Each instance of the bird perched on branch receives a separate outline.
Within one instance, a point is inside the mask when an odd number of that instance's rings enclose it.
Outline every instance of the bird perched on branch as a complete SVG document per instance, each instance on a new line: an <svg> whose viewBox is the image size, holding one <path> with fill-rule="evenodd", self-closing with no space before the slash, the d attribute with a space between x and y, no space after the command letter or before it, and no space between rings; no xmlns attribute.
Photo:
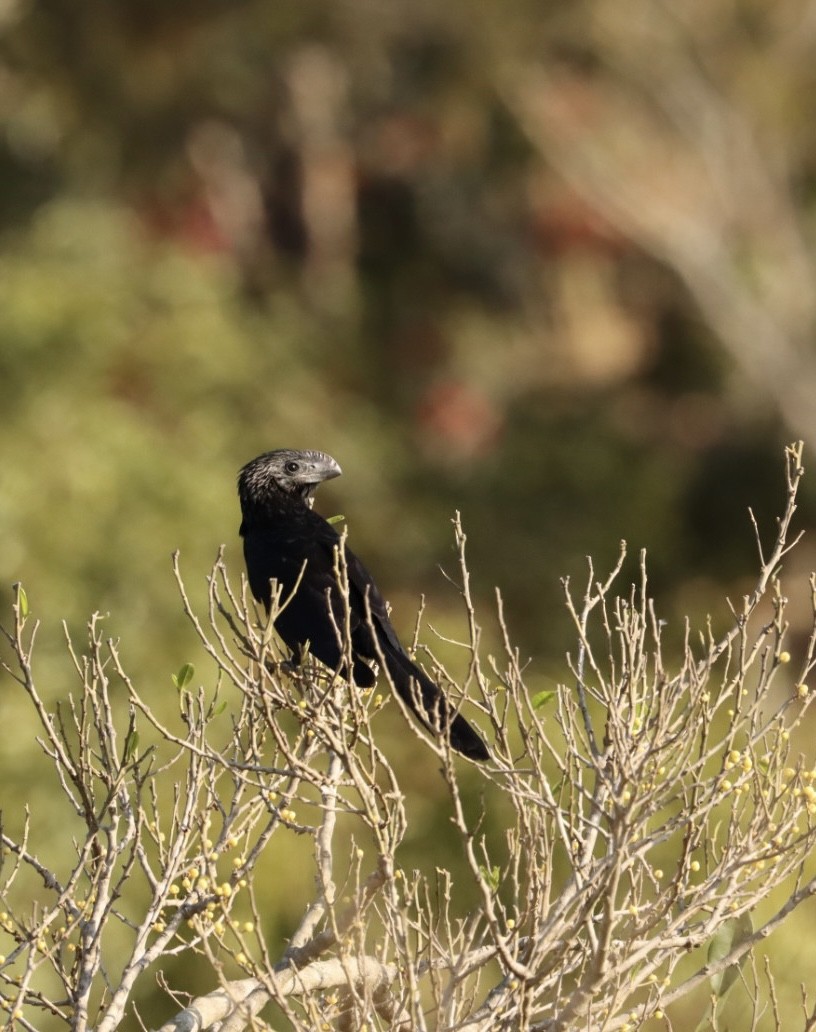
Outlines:
<svg viewBox="0 0 816 1032"><path fill-rule="evenodd" d="M239 470L238 489L243 519L240 527L250 588L255 598L263 603L268 614L272 608L272 579L279 585L281 610L275 615L275 629L298 660L307 648L314 657L362 687L372 686L377 678L371 663L383 662L400 697L426 727L449 737L452 748L471 759L485 761L490 755L482 738L461 715L454 713L442 690L412 661L398 640L379 589L362 563L325 519L311 509L318 484L342 474L339 464L323 452L281 449L260 455ZM352 671L343 667L342 633L346 623L346 604L337 576L337 548L342 547L348 582L348 616L351 643Z"/></svg>

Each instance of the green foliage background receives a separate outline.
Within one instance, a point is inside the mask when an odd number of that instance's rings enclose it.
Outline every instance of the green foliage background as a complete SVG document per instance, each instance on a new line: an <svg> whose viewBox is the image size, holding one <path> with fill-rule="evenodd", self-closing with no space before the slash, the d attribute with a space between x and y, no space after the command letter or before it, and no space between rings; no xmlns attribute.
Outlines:
<svg viewBox="0 0 816 1032"><path fill-rule="evenodd" d="M649 549L653 584L667 615L727 615L722 600L754 567L746 504L766 521L781 502L780 446L792 432L775 406L743 375L696 310L674 272L630 243L563 185L502 101L504 74L531 56L593 64L593 2L548 10L522 0L478 12L468 3L232 2L10 0L0 13L0 586L22 580L42 626L38 668L43 694L56 701L71 688L59 622L78 635L92 610L105 611L133 677L172 708L170 674L191 659L207 682L171 578L170 553L179 548L191 595L202 601L206 575L221 543L237 579L242 569L234 479L238 466L262 450L283 445L322 448L337 457L346 475L321 490L320 509L346 514L352 543L375 573L407 635L421 592L429 597L429 623L462 636L458 599L436 568L454 569L450 515L461 509L491 648L493 587L503 589L511 631L532 659L531 689L552 688L571 642L557 578L581 573L587 552L604 568L623 538ZM403 863L421 863L429 838L440 843L438 862L458 863L435 773L418 763L394 713L383 720L383 743L403 765L416 821ZM2 681L0 719L7 729L1 781L29 799L36 814L58 828L59 812L29 770L26 716L10 680ZM723 76L749 54L761 64L762 17L755 5L719 3ZM792 102L778 128L801 157L800 214L812 216L814 144ZM270 935L282 935L304 901L286 876L269 882ZM762 88L772 68L742 100L764 112ZM784 88L797 97L793 64Z"/></svg>

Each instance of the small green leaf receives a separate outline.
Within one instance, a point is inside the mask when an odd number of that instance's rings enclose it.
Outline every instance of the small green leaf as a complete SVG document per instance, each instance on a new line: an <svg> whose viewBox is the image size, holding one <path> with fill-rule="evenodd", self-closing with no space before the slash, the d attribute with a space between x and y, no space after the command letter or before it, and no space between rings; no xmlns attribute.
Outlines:
<svg viewBox="0 0 816 1032"><path fill-rule="evenodd" d="M29 616L29 605L26 593L21 583L17 585L18 602L20 617L24 620Z"/></svg>
<svg viewBox="0 0 816 1032"><path fill-rule="evenodd" d="M194 666L189 663L184 663L177 674L171 675L173 683L179 691L183 690L191 681L194 675Z"/></svg>
<svg viewBox="0 0 816 1032"><path fill-rule="evenodd" d="M225 699L213 712L213 716L218 716L226 710L227 706L227 702Z"/></svg>
<svg viewBox="0 0 816 1032"><path fill-rule="evenodd" d="M500 879L500 869L497 865L489 869L481 865L480 864L479 869L481 874L493 892L498 890Z"/></svg>
<svg viewBox="0 0 816 1032"><path fill-rule="evenodd" d="M541 708L553 699L557 693L553 690L544 690L535 694L532 698L531 703L534 710L537 710Z"/></svg>
<svg viewBox="0 0 816 1032"><path fill-rule="evenodd" d="M328 518L327 522L331 525L345 521L345 515L339 514Z"/></svg>
<svg viewBox="0 0 816 1032"><path fill-rule="evenodd" d="M139 741L139 736L138 732L134 730L131 734L129 734L125 742L123 757L123 763L127 763L130 759L138 747Z"/></svg>

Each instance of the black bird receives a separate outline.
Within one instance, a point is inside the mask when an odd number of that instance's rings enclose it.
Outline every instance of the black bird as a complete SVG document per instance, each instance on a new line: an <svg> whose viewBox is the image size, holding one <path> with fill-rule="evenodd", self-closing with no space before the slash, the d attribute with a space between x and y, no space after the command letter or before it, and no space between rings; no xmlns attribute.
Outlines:
<svg viewBox="0 0 816 1032"><path fill-rule="evenodd" d="M275 629L298 660L306 649L328 667L347 677L337 630L345 624L345 604L335 574L335 552L342 540L332 526L312 509L314 493L320 483L342 474L335 459L321 452L280 449L260 455L239 470L238 489L243 519L240 527L250 588L255 598L270 612L272 601L270 580L276 580L284 606L275 619ZM350 675L359 687L372 687L377 677L370 663L382 660L400 697L427 728L448 735L452 748L471 759L485 761L490 755L482 738L461 715L453 713L441 689L411 660L397 638L382 597L370 574L347 545L344 551L349 587L349 617L353 668Z"/></svg>

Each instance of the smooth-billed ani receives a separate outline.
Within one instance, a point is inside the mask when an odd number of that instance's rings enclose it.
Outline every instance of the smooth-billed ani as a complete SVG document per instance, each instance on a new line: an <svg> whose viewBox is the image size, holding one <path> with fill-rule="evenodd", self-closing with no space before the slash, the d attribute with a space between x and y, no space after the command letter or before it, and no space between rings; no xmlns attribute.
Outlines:
<svg viewBox="0 0 816 1032"><path fill-rule="evenodd" d="M328 667L348 677L350 672L343 668L338 629L345 627L345 602L335 574L335 553L342 539L325 519L312 510L313 494L320 483L342 474L337 461L322 452L280 449L263 454L245 465L239 473L238 488L243 520L240 528L250 588L269 613L272 602L270 581L277 581L283 607L274 620L276 631L298 659L306 648ZM388 615L386 605L372 577L347 545L344 550L349 589L348 603L352 660L351 677L359 687L372 687L377 677L370 663L383 661L399 695L427 728L448 735L452 748L471 759L485 761L490 755L482 738L462 716L453 712L441 689L412 661L400 643Z"/></svg>

